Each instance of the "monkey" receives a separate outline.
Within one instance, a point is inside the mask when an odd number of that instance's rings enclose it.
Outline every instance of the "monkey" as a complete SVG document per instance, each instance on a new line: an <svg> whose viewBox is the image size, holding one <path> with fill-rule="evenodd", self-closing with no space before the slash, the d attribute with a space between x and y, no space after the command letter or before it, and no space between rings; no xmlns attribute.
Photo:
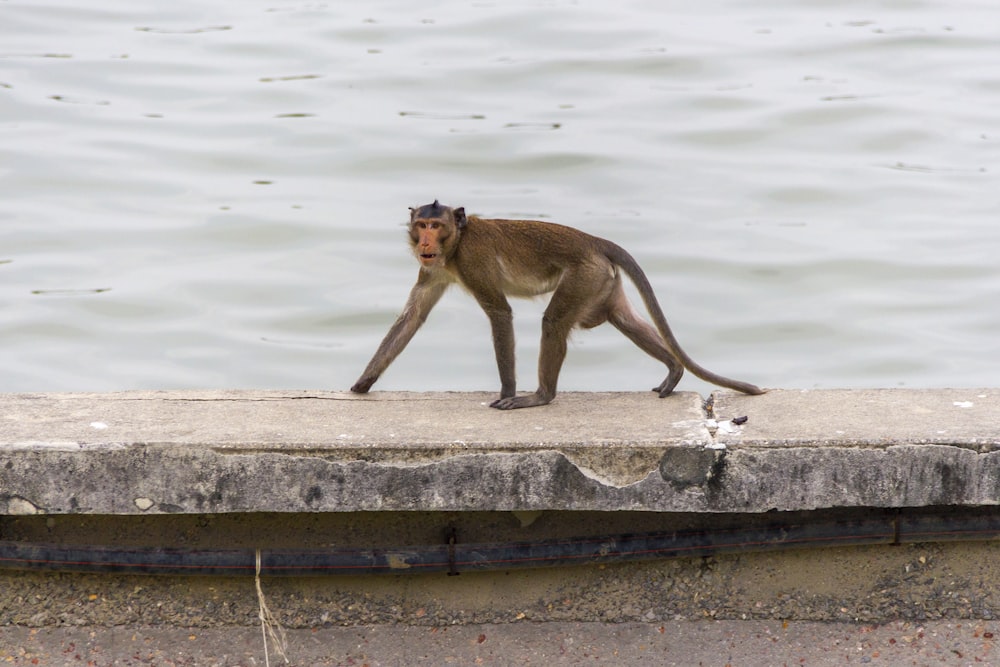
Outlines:
<svg viewBox="0 0 1000 667"><path fill-rule="evenodd" d="M500 396L489 407L506 410L546 405L555 398L559 373L567 350L567 339L574 328L590 329L608 321L642 350L667 366L668 376L653 390L662 398L672 393L686 369L705 381L751 395L763 394L764 390L752 384L719 375L697 364L681 347L668 324L645 273L631 255L617 244L568 226L543 221L495 219L466 216L464 207L452 208L435 202L411 209L408 228L410 247L420 265L417 280L403 309L351 391L365 394L406 346L449 286L457 282L474 297L489 319L500 382ZM506 297L533 297L551 292L552 296L544 312L538 370L538 389L532 394L516 395L514 333L511 307ZM622 281L623 273L634 283L655 327L637 312L625 294Z"/></svg>

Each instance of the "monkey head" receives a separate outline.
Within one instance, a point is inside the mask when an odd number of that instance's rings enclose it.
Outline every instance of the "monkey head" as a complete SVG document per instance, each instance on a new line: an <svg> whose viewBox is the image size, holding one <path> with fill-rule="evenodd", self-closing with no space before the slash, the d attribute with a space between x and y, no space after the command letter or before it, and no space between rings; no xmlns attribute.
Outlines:
<svg viewBox="0 0 1000 667"><path fill-rule="evenodd" d="M464 207L452 208L442 205L436 199L433 203L410 209L409 237L413 251L423 268L441 267L454 252L461 234L467 223Z"/></svg>

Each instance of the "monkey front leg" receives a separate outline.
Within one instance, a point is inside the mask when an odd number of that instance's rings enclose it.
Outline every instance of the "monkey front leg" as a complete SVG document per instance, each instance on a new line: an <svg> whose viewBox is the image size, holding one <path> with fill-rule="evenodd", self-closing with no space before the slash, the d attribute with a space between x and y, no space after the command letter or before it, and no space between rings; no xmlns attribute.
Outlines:
<svg viewBox="0 0 1000 667"><path fill-rule="evenodd" d="M532 394L517 396L511 395L493 403L492 407L505 410L524 408L545 405L551 402L556 394L559 373L567 352L567 339L575 323L580 321L580 316L590 302L588 295L578 288L583 282L577 277L566 274L553 295L542 319L542 333L538 369L539 388ZM592 319L586 321L592 326L598 323Z"/></svg>
<svg viewBox="0 0 1000 667"><path fill-rule="evenodd" d="M567 351L567 343L568 331L555 330L551 323L543 319L542 328L543 332L539 360L539 386L535 393L519 396L512 395L494 402L491 406L499 409L506 410L540 406L549 404L555 397L559 372Z"/></svg>
<svg viewBox="0 0 1000 667"><path fill-rule="evenodd" d="M364 371L350 390L355 393L367 393L371 387L412 338L422 322L405 311L392 326Z"/></svg>
<svg viewBox="0 0 1000 667"><path fill-rule="evenodd" d="M502 304L488 307L484 307L490 320L496 360L501 383L500 399L491 403L491 407L498 407L498 403L515 395L516 391L515 346L512 311L505 299Z"/></svg>
<svg viewBox="0 0 1000 667"><path fill-rule="evenodd" d="M426 319L427 315L443 294L449 283L445 282L430 282L422 271L417 282L414 286L402 313L393 324L361 376L351 388L353 393L366 393L390 364L402 351Z"/></svg>

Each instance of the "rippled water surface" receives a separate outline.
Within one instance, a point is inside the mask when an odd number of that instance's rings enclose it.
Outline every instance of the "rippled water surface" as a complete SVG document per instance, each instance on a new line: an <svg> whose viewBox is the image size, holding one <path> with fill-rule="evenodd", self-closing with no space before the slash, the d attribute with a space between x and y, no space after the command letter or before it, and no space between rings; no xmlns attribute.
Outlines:
<svg viewBox="0 0 1000 667"><path fill-rule="evenodd" d="M63 0L6 0L0 14L0 391L97 390L198 387L346 388L354 381L402 305L418 268L404 241L407 207L436 199L486 216L539 218L577 226L629 248L647 271L679 338L695 358L714 370L770 387L909 386L996 386L1000 377L1000 12L992 1L808 2L354 2ZM486 319L470 297L455 288L375 389L496 389L498 384ZM575 335L561 380L563 390L644 390L660 382L665 371L608 326ZM542 302L516 302L521 389L532 389ZM679 388L706 391L709 387L690 377Z"/></svg>

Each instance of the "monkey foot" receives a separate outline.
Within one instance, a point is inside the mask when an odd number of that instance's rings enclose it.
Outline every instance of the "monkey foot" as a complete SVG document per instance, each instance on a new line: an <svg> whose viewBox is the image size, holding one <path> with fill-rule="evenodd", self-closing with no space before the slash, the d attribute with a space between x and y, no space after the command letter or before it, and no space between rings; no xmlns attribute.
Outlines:
<svg viewBox="0 0 1000 667"><path fill-rule="evenodd" d="M545 397L537 393L527 395L503 398L497 400L490 404L490 407L502 410L508 410L546 405L551 402L553 397Z"/></svg>

